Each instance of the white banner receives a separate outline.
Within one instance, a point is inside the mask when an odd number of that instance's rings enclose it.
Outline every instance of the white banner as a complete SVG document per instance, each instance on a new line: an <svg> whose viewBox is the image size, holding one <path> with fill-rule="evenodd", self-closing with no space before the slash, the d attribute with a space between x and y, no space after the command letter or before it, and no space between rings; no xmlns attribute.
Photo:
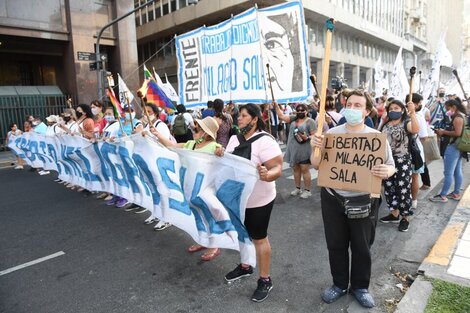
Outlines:
<svg viewBox="0 0 470 313"><path fill-rule="evenodd" d="M255 249L244 226L245 208L247 200L258 177L255 166L248 160L229 154L219 157L205 153L181 149L167 149L150 138L138 134L113 143L103 142L92 143L80 137L67 135L47 137L34 133L26 133L21 136L13 138L8 146L31 166L58 171L60 179L93 191L105 191L124 198L149 210L152 215L172 224L186 232L198 243L206 247L215 247L240 250L241 262L256 266Z"/></svg>
<svg viewBox="0 0 470 313"><path fill-rule="evenodd" d="M394 98L404 102L406 96L409 91L409 84L406 73L404 69L404 65L402 55L402 47L400 47L396 58L393 67L392 75L390 79L390 85L389 96L393 96Z"/></svg>
<svg viewBox="0 0 470 313"><path fill-rule="evenodd" d="M304 24L303 8L300 1L291 1L279 5L263 9L251 9L215 26L200 28L176 37L176 45L178 61L178 74L180 101L188 108L206 105L207 101L217 98L242 102L264 103L271 100L271 94L269 90L269 80L271 81L275 97L278 102L304 101L310 93L308 57ZM267 74L266 64L270 65L270 78Z"/></svg>

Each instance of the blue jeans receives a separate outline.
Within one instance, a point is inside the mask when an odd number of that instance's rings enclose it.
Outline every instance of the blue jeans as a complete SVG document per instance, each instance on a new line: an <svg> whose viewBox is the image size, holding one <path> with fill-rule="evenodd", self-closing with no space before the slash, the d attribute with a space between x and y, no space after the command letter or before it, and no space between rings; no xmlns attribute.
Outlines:
<svg viewBox="0 0 470 313"><path fill-rule="evenodd" d="M457 195L460 194L460 189L462 185L463 177L462 168L462 164L461 152L457 149L455 144L449 144L446 148L444 156L444 184L441 191L440 195L445 197L448 193L452 184L452 180L454 180L454 189L453 193Z"/></svg>

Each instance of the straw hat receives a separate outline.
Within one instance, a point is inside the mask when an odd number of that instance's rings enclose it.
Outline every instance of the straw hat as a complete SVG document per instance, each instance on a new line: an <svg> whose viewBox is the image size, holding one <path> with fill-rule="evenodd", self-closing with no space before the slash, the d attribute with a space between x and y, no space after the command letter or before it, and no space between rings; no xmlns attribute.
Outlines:
<svg viewBox="0 0 470 313"><path fill-rule="evenodd" d="M53 122L57 123L58 121L58 116L54 115L51 115L49 116L45 119L49 122Z"/></svg>
<svg viewBox="0 0 470 313"><path fill-rule="evenodd" d="M203 119L196 119L197 124L201 127L204 132L210 136L215 140L216 140L217 136L217 132L219 128L218 122L212 117L208 116L210 117L206 117Z"/></svg>

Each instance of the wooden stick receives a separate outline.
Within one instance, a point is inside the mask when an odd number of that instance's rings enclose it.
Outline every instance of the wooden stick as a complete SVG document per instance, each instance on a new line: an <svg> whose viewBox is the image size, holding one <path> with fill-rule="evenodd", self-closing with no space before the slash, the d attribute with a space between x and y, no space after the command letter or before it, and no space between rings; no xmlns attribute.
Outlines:
<svg viewBox="0 0 470 313"><path fill-rule="evenodd" d="M408 102L412 101L413 89L413 78L416 72L416 67L412 66L409 73L410 75L409 88L409 93Z"/></svg>
<svg viewBox="0 0 470 313"><path fill-rule="evenodd" d="M320 105L319 110L318 125L316 135L321 137L323 125L325 118L326 93L328 82L329 70L330 58L332 39L332 32L333 34L335 19L331 18L327 20L326 25L327 29L326 33L325 48L325 53L323 62L322 75L322 85L321 83L322 88L320 98ZM318 157L321 151L320 148L316 147L314 153L314 157Z"/></svg>
<svg viewBox="0 0 470 313"><path fill-rule="evenodd" d="M317 96L320 98L320 94L317 87L316 82L316 77L315 75L311 75L310 77L310 81L311 81L314 88Z"/></svg>
<svg viewBox="0 0 470 313"><path fill-rule="evenodd" d="M467 100L467 105L468 107L469 98L468 98L463 86L463 85L458 75L458 73L456 69L455 68L452 72L456 78L461 89L463 93L464 98Z"/></svg>
<svg viewBox="0 0 470 313"><path fill-rule="evenodd" d="M137 95L140 99L141 101L141 105L148 122L149 127L149 131L151 127L152 127L150 118L148 113L145 107L145 104L143 99L144 97L141 91L139 91L141 90L137 91Z"/></svg>
<svg viewBox="0 0 470 313"><path fill-rule="evenodd" d="M271 89L271 96L272 102L276 101L274 97L273 84L271 81L271 71L269 69L269 63L266 63L266 67L268 70L269 85L269 89ZM269 115L269 111L268 112L268 130L271 135L271 117ZM269 107L268 109L269 110Z"/></svg>

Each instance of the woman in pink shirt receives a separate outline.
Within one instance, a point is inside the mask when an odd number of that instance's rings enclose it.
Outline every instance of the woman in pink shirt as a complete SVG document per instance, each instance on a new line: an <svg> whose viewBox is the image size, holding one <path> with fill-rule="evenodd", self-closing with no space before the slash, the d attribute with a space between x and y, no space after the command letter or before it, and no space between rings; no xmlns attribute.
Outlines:
<svg viewBox="0 0 470 313"><path fill-rule="evenodd" d="M272 288L272 282L269 274L270 270L271 247L267 235L267 229L276 194L275 180L281 176L282 168L282 152L275 139L265 131L265 125L260 108L254 104L250 103L240 107L238 121L241 135L231 137L226 148L227 152L250 159L253 164L257 166L259 177L247 202L244 224L255 246L259 269L258 285L251 299L257 303L265 300ZM232 271L227 274L224 278L230 282L252 274L254 269L249 265L241 263ZM246 149L249 145L252 149Z"/></svg>

